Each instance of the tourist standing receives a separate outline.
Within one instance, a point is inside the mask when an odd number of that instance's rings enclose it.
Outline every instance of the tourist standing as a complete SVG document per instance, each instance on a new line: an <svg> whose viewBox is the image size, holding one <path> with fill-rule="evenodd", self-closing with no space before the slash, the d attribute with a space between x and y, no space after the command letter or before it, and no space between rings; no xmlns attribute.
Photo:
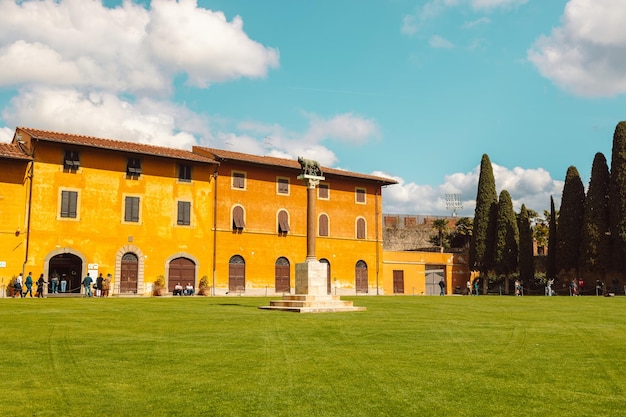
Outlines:
<svg viewBox="0 0 626 417"><path fill-rule="evenodd" d="M92 287L93 279L91 278L89 274L83 279L82 283L85 293L85 297L92 297Z"/></svg>

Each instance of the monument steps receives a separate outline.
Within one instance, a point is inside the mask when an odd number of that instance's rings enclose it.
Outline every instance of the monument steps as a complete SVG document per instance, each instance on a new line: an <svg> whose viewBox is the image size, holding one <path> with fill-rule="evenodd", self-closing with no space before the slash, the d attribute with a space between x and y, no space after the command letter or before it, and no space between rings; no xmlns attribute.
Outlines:
<svg viewBox="0 0 626 417"><path fill-rule="evenodd" d="M271 300L269 306L260 306L259 308L263 309L287 311L305 313L339 312L362 311L367 309L364 307L355 307L351 301L340 300L340 296L328 295L308 295L299 294L295 295L285 295L282 300Z"/></svg>

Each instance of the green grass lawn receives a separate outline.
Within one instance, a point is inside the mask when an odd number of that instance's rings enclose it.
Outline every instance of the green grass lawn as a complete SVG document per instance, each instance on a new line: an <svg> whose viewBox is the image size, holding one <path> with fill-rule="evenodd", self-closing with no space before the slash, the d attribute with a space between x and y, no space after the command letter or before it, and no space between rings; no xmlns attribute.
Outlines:
<svg viewBox="0 0 626 417"><path fill-rule="evenodd" d="M626 297L403 297L344 297L368 308L366 312L306 314L259 310L256 306L269 305L269 298L221 297L70 299L0 299L0 318L3 330L0 338L1 416L431 416L625 416L626 380Z"/></svg>

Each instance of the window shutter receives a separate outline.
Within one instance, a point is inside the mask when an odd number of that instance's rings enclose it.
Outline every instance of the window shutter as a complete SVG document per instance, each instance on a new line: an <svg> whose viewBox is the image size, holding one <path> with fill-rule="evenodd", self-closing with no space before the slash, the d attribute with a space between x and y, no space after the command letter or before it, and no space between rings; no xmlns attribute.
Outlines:
<svg viewBox="0 0 626 417"><path fill-rule="evenodd" d="M323 214L319 216L319 236L327 236L329 235L328 228L328 219L327 215Z"/></svg>
<svg viewBox="0 0 626 417"><path fill-rule="evenodd" d="M357 221L357 239L365 239L365 220L361 218L360 217Z"/></svg>
<svg viewBox="0 0 626 417"><path fill-rule="evenodd" d="M235 229L244 229L245 227L243 212L243 208L239 206L238 206L233 209L233 225Z"/></svg>

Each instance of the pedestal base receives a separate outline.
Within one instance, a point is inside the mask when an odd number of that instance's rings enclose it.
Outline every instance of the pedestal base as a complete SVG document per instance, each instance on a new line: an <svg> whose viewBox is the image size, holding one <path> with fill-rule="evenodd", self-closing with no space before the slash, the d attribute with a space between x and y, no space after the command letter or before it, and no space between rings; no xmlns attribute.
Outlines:
<svg viewBox="0 0 626 417"><path fill-rule="evenodd" d="M327 268L326 264L315 261L307 261L307 262L296 264L296 295L287 295L283 296L282 300L274 300L270 301L270 306L262 306L258 308L265 309L277 310L306 313L365 311L366 307L354 307L352 301L342 301L339 296L327 294Z"/></svg>

